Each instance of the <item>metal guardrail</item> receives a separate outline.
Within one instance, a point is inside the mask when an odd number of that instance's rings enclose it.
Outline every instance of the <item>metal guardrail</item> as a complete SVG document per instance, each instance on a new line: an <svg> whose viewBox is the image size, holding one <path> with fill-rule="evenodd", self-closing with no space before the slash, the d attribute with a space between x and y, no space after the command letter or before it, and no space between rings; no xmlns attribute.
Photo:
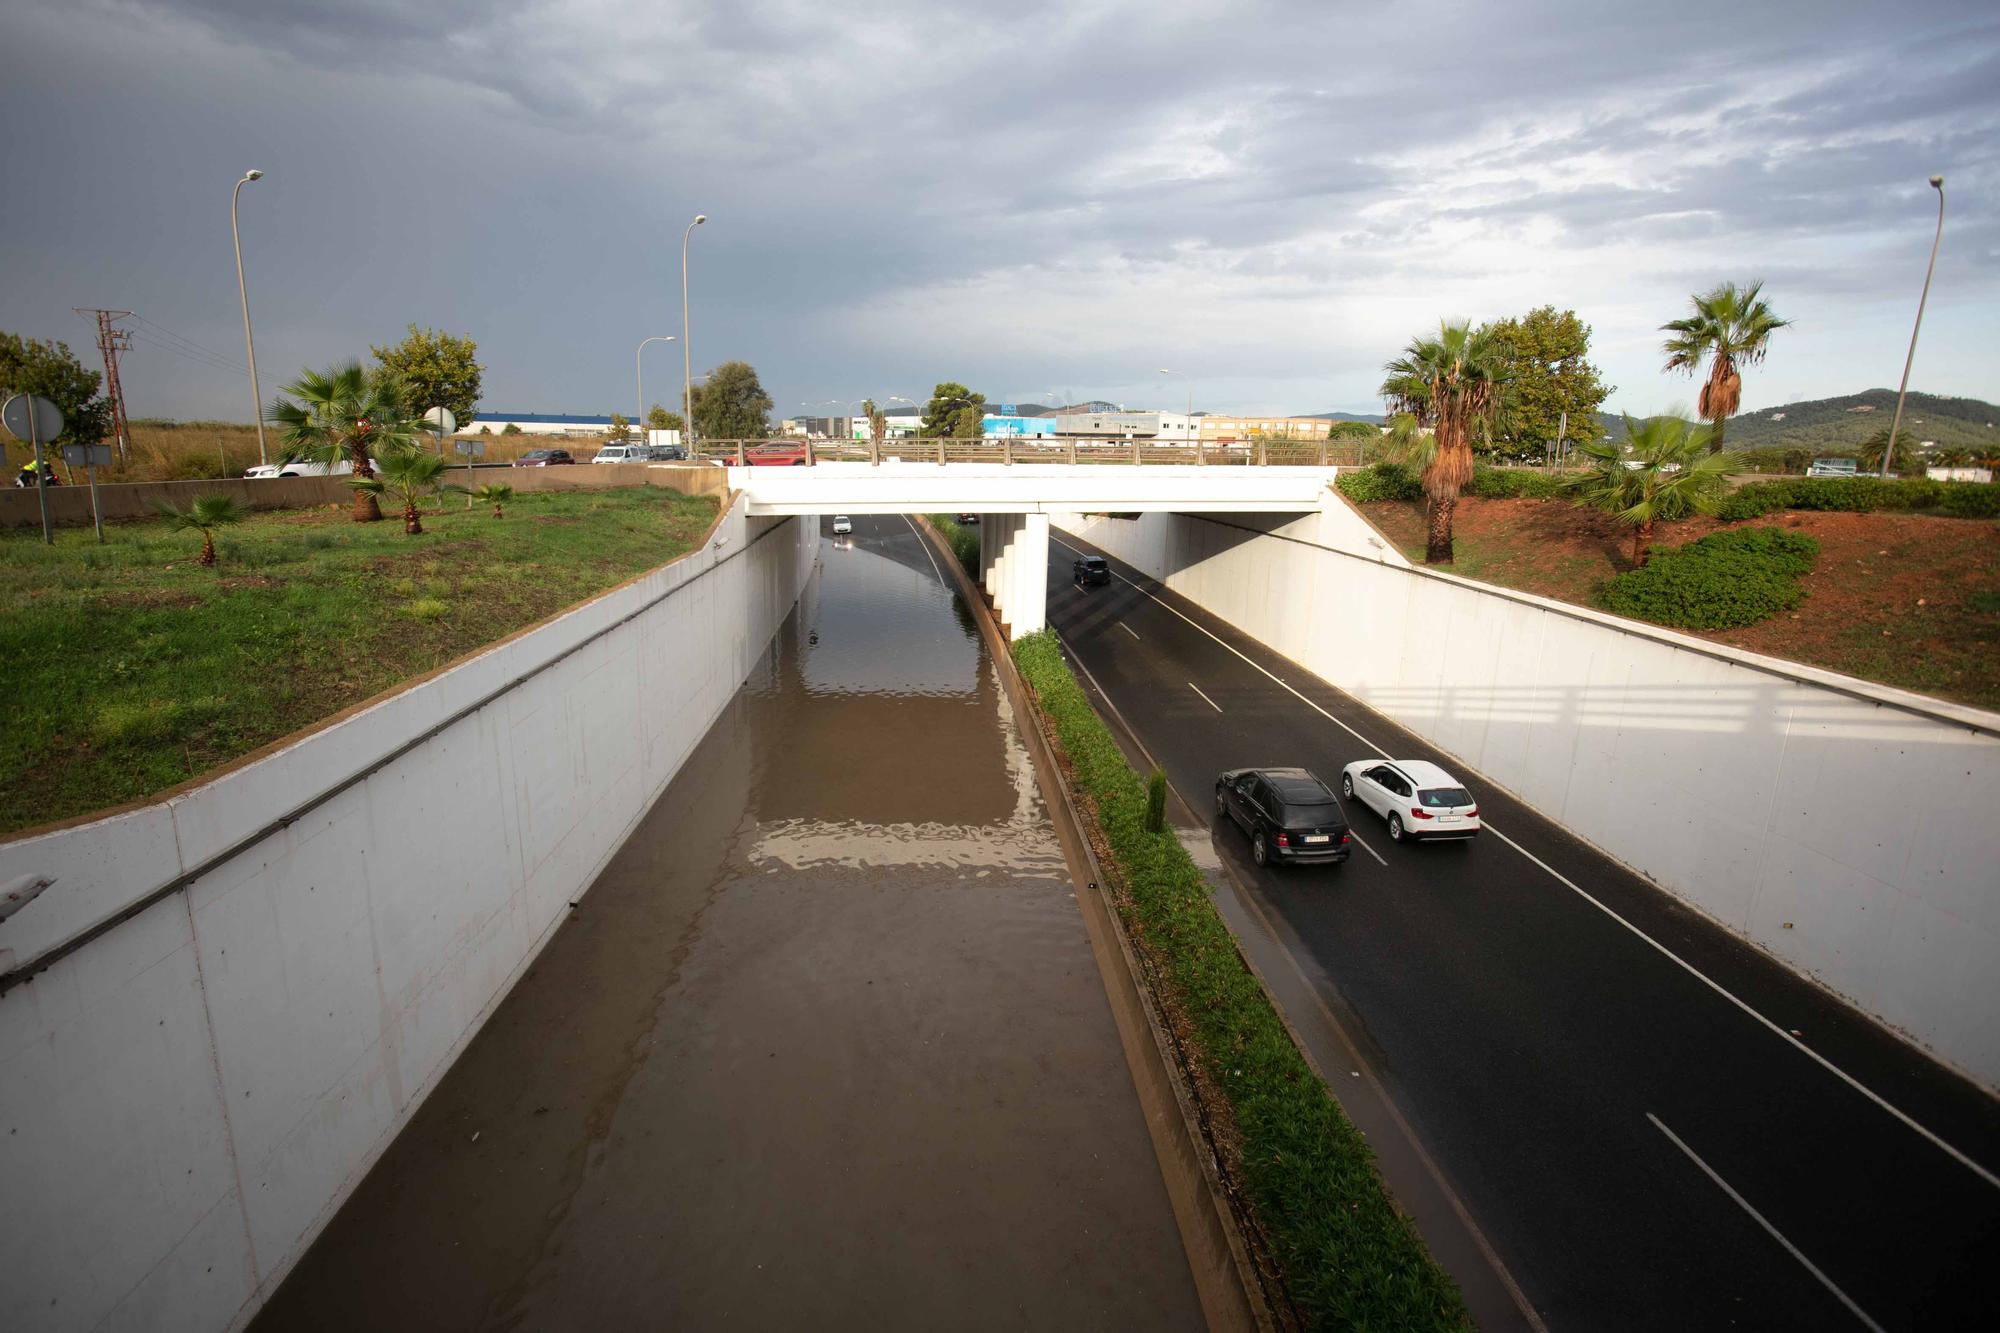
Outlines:
<svg viewBox="0 0 2000 1333"><path fill-rule="evenodd" d="M1074 437L983 438L971 439L907 437L883 441L879 447L864 441L806 440L795 438L698 441L694 448L693 459L736 465L810 466L825 462L881 463L890 461L944 463L1106 465L1295 466L1360 466L1362 459L1360 445L1344 441L1158 443Z"/></svg>

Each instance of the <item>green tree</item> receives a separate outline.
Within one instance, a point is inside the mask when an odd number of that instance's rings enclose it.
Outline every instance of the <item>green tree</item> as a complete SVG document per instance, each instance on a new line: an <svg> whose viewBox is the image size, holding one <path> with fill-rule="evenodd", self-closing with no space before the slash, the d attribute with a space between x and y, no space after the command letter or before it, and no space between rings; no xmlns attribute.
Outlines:
<svg viewBox="0 0 2000 1333"><path fill-rule="evenodd" d="M1437 336L1413 339L1401 356L1386 364L1387 377L1379 390L1390 404L1396 453L1419 470L1427 501L1427 564L1451 563L1453 556L1453 518L1460 491L1473 474L1473 437L1488 431L1505 398L1507 365L1499 343L1485 330L1473 331L1467 323L1442 323Z"/></svg>
<svg viewBox="0 0 2000 1333"><path fill-rule="evenodd" d="M1643 567L1656 523L1714 512L1728 492L1726 479L1744 468L1736 453L1712 451L1713 428L1673 416L1660 416L1638 421L1626 418L1626 445L1604 440L1581 441L1577 448L1589 461L1585 469L1566 483L1576 504L1599 509L1634 528L1633 563Z"/></svg>
<svg viewBox="0 0 2000 1333"><path fill-rule="evenodd" d="M469 492L470 497L477 502L492 505L492 517L503 518L503 505L513 499L514 489L511 485L501 483L489 483Z"/></svg>
<svg viewBox="0 0 2000 1333"><path fill-rule="evenodd" d="M450 463L445 457L413 448L404 448L385 453L379 460L379 475L353 478L350 482L359 493L368 495L371 499L385 493L392 494L403 502L403 517L406 534L417 535L423 531L418 506L423 498L435 494Z"/></svg>
<svg viewBox="0 0 2000 1333"><path fill-rule="evenodd" d="M768 433L768 416L774 401L762 387L755 369L745 361L731 360L715 368L703 383L693 386L693 412L697 431L703 440L760 439Z"/></svg>
<svg viewBox="0 0 2000 1333"><path fill-rule="evenodd" d="M962 407L955 416L953 423L952 436L959 439L979 439L983 433L983 407L975 404Z"/></svg>
<svg viewBox="0 0 2000 1333"><path fill-rule="evenodd" d="M331 468L343 461L351 463L356 482L374 477L374 460L412 449L425 424L406 415L403 404L389 384L367 374L356 360L326 371L303 370L295 381L280 391L291 397L274 399L265 410L265 420L280 428L287 460L308 460ZM373 491L357 487L353 521L377 521L382 516Z"/></svg>
<svg viewBox="0 0 2000 1333"><path fill-rule="evenodd" d="M683 421L680 414L666 409L655 403L647 413L646 422L647 428L651 430L683 430Z"/></svg>
<svg viewBox="0 0 2000 1333"><path fill-rule="evenodd" d="M925 411L920 433L925 437L944 437L953 435L957 430L961 413L967 408L983 409L986 400L983 394L976 393L955 382L942 382L937 384Z"/></svg>
<svg viewBox="0 0 2000 1333"><path fill-rule="evenodd" d="M443 406L453 413L460 429L466 429L476 420L475 408L480 396L483 367L475 358L477 343L471 339L412 324L404 341L390 347L370 346L382 373L396 382L405 416L420 417L431 408Z"/></svg>
<svg viewBox="0 0 2000 1333"><path fill-rule="evenodd" d="M1510 384L1506 437L1522 458L1549 457L1567 418L1567 439L1588 438L1595 435L1596 412L1614 388L1601 382L1601 371L1587 360L1591 330L1572 310L1559 311L1547 304L1519 318L1503 319L1485 327L1504 357Z"/></svg>
<svg viewBox="0 0 2000 1333"><path fill-rule="evenodd" d="M863 401L862 408L864 418L868 424L871 449L871 453L878 456L882 444L886 434L887 422L886 415L871 397Z"/></svg>
<svg viewBox="0 0 2000 1333"><path fill-rule="evenodd" d="M1894 455L1889 467L1890 472L1900 475L1910 475L1913 468L1921 476L1923 468L1915 437L1908 430L1898 430ZM1884 426L1862 443L1858 451L1858 463L1863 470L1881 473L1890 427Z"/></svg>
<svg viewBox="0 0 2000 1333"><path fill-rule="evenodd" d="M1763 361L1772 334L1790 323L1777 317L1761 297L1761 282L1754 282L1742 289L1727 281L1704 294L1691 297L1692 315L1660 326L1671 335L1662 345L1666 370L1697 374L1705 357L1708 361L1708 374L1698 400L1699 415L1714 425L1709 449L1719 452L1723 447L1727 418L1739 410L1741 399L1741 369Z"/></svg>
<svg viewBox="0 0 2000 1333"><path fill-rule="evenodd" d="M510 422L505 424L500 433L504 436L517 436L524 433L521 427L517 423Z"/></svg>
<svg viewBox="0 0 2000 1333"><path fill-rule="evenodd" d="M235 498L226 495L210 494L195 497L186 511L166 502L158 502L155 507L165 518L171 530L199 532L204 542L197 562L203 566L213 566L216 562L214 538L216 528L241 522L248 512Z"/></svg>
<svg viewBox="0 0 2000 1333"><path fill-rule="evenodd" d="M1354 440L1364 442L1372 442L1380 438L1381 433L1379 428L1367 422L1355 421L1334 421L1329 429L1327 439L1331 441Z"/></svg>
<svg viewBox="0 0 2000 1333"><path fill-rule="evenodd" d="M629 439L630 421L620 413L615 411L610 414L610 425L606 434L607 442L615 444L625 443Z"/></svg>
<svg viewBox="0 0 2000 1333"><path fill-rule="evenodd" d="M0 401L15 393L32 393L51 400L62 413L65 428L55 440L43 442L47 445L99 443L111 427L111 407L108 398L99 395L101 375L82 366L65 343L27 338L0 331Z"/></svg>

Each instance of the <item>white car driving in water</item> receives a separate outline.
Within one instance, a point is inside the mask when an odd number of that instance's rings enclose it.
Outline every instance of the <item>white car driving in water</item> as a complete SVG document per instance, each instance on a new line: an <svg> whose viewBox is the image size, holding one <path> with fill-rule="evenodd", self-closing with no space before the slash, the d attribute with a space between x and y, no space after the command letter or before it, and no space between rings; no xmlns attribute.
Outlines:
<svg viewBox="0 0 2000 1333"><path fill-rule="evenodd" d="M1342 796L1359 802L1385 819L1392 841L1470 839L1481 830L1477 804L1469 791L1440 766L1427 761L1364 759L1346 765L1341 781Z"/></svg>

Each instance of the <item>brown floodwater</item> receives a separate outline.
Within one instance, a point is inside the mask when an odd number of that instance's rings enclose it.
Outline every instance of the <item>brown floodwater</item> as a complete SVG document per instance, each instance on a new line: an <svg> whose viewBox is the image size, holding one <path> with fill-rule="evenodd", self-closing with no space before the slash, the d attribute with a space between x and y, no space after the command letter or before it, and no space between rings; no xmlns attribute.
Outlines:
<svg viewBox="0 0 2000 1333"><path fill-rule="evenodd" d="M823 572L738 695L559 932L259 1315L257 1329L1090 1328L1192 1329L1202 1323L1193 1283L1063 860L1002 688L976 629L903 518L855 518L855 538L822 541Z"/></svg>

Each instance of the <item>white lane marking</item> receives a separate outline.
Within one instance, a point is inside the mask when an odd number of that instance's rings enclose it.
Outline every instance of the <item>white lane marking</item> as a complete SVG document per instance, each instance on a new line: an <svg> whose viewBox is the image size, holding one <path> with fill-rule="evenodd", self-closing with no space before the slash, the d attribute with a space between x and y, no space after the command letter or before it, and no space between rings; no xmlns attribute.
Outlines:
<svg viewBox="0 0 2000 1333"><path fill-rule="evenodd" d="M1482 826L1566 887L1786 1042L1993 1187L2000 1188L2000 1175L1971 1158L1760 1012L1493 826L1482 818ZM1192 619L1114 570L1113 575L1221 646L1386 759L1392 757L1381 747ZM1052 536L1052 540L1079 555L1083 552Z"/></svg>
<svg viewBox="0 0 2000 1333"><path fill-rule="evenodd" d="M1125 630L1129 634L1136 640L1141 637L1122 622L1117 622L1120 628Z"/></svg>
<svg viewBox="0 0 2000 1333"><path fill-rule="evenodd" d="M1885 1333L1882 1327L1752 1206L1691 1148L1653 1113L1647 1111L1646 1118L1828 1290L1864 1325L1876 1333Z"/></svg>
<svg viewBox="0 0 2000 1333"><path fill-rule="evenodd" d="M1358 834L1354 832L1350 823L1350 835L1355 843L1360 846L1386 868L1387 863L1385 858L1365 842Z"/></svg>
<svg viewBox="0 0 2000 1333"><path fill-rule="evenodd" d="M944 586L947 592L953 592L953 585L946 583L942 576L941 569L931 554L929 544L916 527L909 514L904 512L903 516L913 535L925 553L934 570L934 574L940 584Z"/></svg>
<svg viewBox="0 0 2000 1333"><path fill-rule="evenodd" d="M1191 682L1187 682L1188 686L1205 702L1212 708L1220 714L1224 711L1198 687Z"/></svg>

